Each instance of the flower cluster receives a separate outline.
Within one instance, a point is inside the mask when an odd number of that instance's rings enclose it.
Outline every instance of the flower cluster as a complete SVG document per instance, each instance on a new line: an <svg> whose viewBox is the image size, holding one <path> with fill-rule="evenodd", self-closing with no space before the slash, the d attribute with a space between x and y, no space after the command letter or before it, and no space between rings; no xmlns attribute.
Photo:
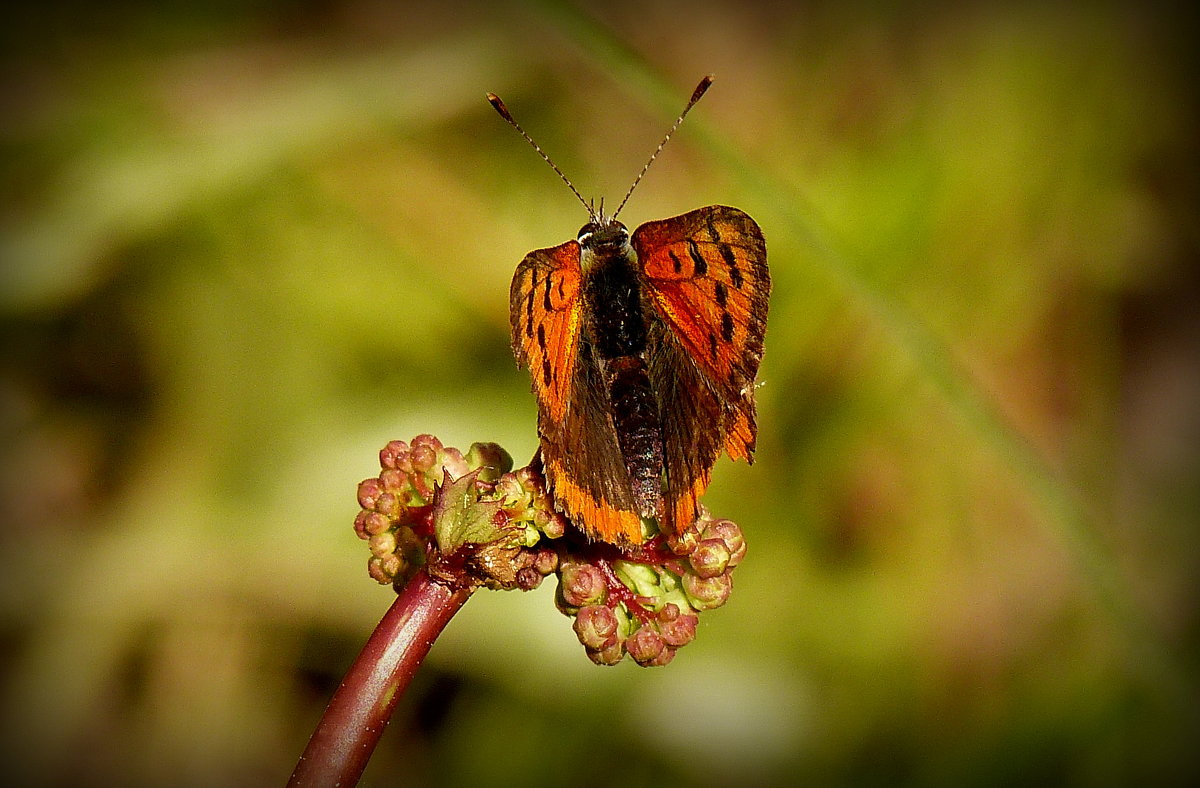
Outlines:
<svg viewBox="0 0 1200 788"><path fill-rule="evenodd" d="M638 560L582 558L563 562L556 602L561 611L576 618L574 628L589 657L598 664L616 664L627 654L642 666L666 665L673 659L677 650L695 638L699 612L724 605L732 589L732 571L744 556L746 547L740 528L730 520L714 520L705 511L693 527L697 547L685 558L661 549L655 557L638 555Z"/></svg>
<svg viewBox="0 0 1200 788"><path fill-rule="evenodd" d="M531 590L552 573L559 575L556 604L563 613L574 618L574 630L590 658L598 664L617 664L627 655L642 666L666 665L695 636L699 612L724 605L732 589L732 572L747 551L741 529L732 521L712 518L705 510L691 528L667 541L660 538L628 551L600 542L589 542L556 510L536 465L511 471L511 458L496 444L476 444L465 454L428 435L419 435L410 442L392 441L380 451L380 475L359 483L355 531L370 546L369 573L376 581L401 588L421 567L442 581L463 586Z"/></svg>
<svg viewBox="0 0 1200 788"><path fill-rule="evenodd" d="M368 542L371 552L367 571L377 582L402 587L417 570L430 564L432 557L447 558L457 556L456 566L475 560L470 569L479 570L479 563L491 561L491 570L474 571L479 584L495 587L533 588L557 567L557 556L544 550L520 550L536 546L544 535L550 538L561 536L566 525L560 516L540 515L540 509L552 509L546 501L539 477L525 469L511 473L511 458L496 444L477 443L465 454L429 435L419 435L410 442L392 440L380 452L381 473L358 485L358 500L361 510L353 522L357 535ZM495 560L498 548L508 551L503 566ZM471 555L457 555L465 545L472 545ZM454 502L448 501L451 488L462 497Z"/></svg>
<svg viewBox="0 0 1200 788"><path fill-rule="evenodd" d="M419 435L410 443L398 440L391 441L379 452L381 471L378 477L365 480L358 485L358 500L361 510L353 523L359 538L367 540L372 554L367 566L370 575L381 584L396 582L402 583L426 562L432 531L430 520L434 495L440 481L448 473L453 479L465 476L471 469L464 455L458 449L445 447L433 436Z"/></svg>

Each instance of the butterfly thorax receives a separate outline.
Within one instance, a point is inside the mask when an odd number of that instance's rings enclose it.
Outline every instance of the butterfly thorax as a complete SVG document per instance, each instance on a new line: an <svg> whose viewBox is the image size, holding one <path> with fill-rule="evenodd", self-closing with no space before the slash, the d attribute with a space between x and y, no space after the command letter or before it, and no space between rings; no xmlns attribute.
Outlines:
<svg viewBox="0 0 1200 788"><path fill-rule="evenodd" d="M625 228L617 222L606 224L590 223L580 230L582 285L588 319L588 337L601 360L608 361L621 357L640 357L646 347L646 324L639 279L635 268L636 259Z"/></svg>

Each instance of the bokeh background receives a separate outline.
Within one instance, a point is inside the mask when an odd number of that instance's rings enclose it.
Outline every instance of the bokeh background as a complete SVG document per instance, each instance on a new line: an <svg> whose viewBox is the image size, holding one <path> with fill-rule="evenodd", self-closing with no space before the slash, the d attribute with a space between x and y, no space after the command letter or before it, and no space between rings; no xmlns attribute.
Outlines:
<svg viewBox="0 0 1200 788"><path fill-rule="evenodd" d="M535 403L508 350L507 286L524 253L570 239L586 218L573 196L483 100L494 90L587 196L619 199L703 73L719 77L624 210L630 226L717 202L741 206L765 228L774 283L754 467L721 462L705 503L742 524L751 543L729 605L703 617L699 638L666 669L593 667L552 603L552 591L476 594L436 645L366 772L367 784L824 784L1183 783L1196 778L1200 473L1200 291L1195 28L1186 4L1060 3L440 2L256 2L41 4L13 11L0 32L0 431L0 767L7 784L258 785L284 782L338 679L394 596L366 576L367 549L352 533L356 482L377 470L376 451L388 440L430 431L454 446L495 439L522 462L535 450Z"/></svg>

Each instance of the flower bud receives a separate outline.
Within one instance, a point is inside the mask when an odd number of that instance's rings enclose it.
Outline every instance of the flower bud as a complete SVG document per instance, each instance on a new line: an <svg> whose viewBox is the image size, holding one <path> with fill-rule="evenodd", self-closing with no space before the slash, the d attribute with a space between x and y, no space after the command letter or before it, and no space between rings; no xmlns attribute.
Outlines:
<svg viewBox="0 0 1200 788"><path fill-rule="evenodd" d="M559 563L559 557L557 552L551 549L544 549L538 551L535 557L533 566L538 572L544 576L551 574L557 570Z"/></svg>
<svg viewBox="0 0 1200 788"><path fill-rule="evenodd" d="M516 574L516 584L522 590L529 591L537 588L542 582L544 575L532 566L526 566L518 570Z"/></svg>
<svg viewBox="0 0 1200 788"><path fill-rule="evenodd" d="M367 534L363 538L382 533L390 529L391 525L391 521L384 515L378 512L364 512L360 513L363 515L363 531Z"/></svg>
<svg viewBox="0 0 1200 788"><path fill-rule="evenodd" d="M440 457L440 461L443 468L450 473L451 479L457 479L461 478L471 471L472 466L463 455L461 451L453 447L447 447L442 450Z"/></svg>
<svg viewBox="0 0 1200 788"><path fill-rule="evenodd" d="M411 460L413 469L416 473L423 474L430 470L437 463L437 452L433 447L423 444L413 446L410 452Z"/></svg>
<svg viewBox="0 0 1200 788"><path fill-rule="evenodd" d="M573 628L582 644L588 649L598 650L607 648L618 642L618 619L611 609L603 605L591 605L580 608L573 624Z"/></svg>
<svg viewBox="0 0 1200 788"><path fill-rule="evenodd" d="M734 520L720 519L710 523L702 530L701 539L719 539L725 543L731 555L729 567L734 567L738 565L746 553L746 543L743 532Z"/></svg>
<svg viewBox="0 0 1200 788"><path fill-rule="evenodd" d="M688 560L696 574L703 578L712 578L725 572L731 559L730 550L723 540L715 538L701 540L688 558Z"/></svg>
<svg viewBox="0 0 1200 788"><path fill-rule="evenodd" d="M559 513L551 510L545 525L541 526L540 529L547 539L556 539L560 538L565 534L566 522L565 518ZM544 495L540 500L541 505L547 507L552 506Z"/></svg>
<svg viewBox="0 0 1200 788"><path fill-rule="evenodd" d="M354 522L354 529L357 536L361 539L366 539L370 536L366 529L366 518L369 513L365 510L360 510L356 516ZM369 514L377 514L372 512Z"/></svg>
<svg viewBox="0 0 1200 788"><path fill-rule="evenodd" d="M709 578L704 578L691 574L683 575L683 587L693 608L699 611L713 609L722 606L730 595L732 588L732 576L728 573Z"/></svg>
<svg viewBox="0 0 1200 788"><path fill-rule="evenodd" d="M511 456L499 444L477 442L472 445L467 453L466 460L470 467L483 469L479 477L483 481L493 482L511 470L513 462Z"/></svg>
<svg viewBox="0 0 1200 788"><path fill-rule="evenodd" d="M383 490L380 480L377 478L371 478L360 482L357 493L359 505L363 509L367 510L374 509L378 498L382 494Z"/></svg>
<svg viewBox="0 0 1200 788"><path fill-rule="evenodd" d="M404 472L396 469L384 469L379 476L379 481L385 491L396 493L400 491L406 487L408 483L408 477Z"/></svg>
<svg viewBox="0 0 1200 788"><path fill-rule="evenodd" d="M374 509L381 514L391 519L397 519L400 513L401 503L396 494L391 492L381 492L375 500L374 505Z"/></svg>
<svg viewBox="0 0 1200 788"><path fill-rule="evenodd" d="M571 607L581 607L603 603L607 596L607 587L603 573L595 566L590 564L575 563L563 565L560 575L560 590L564 602Z"/></svg>
<svg viewBox="0 0 1200 788"><path fill-rule="evenodd" d="M395 469L399 468L400 459L408 457L409 447L405 441L397 440L392 440L380 452L380 464L382 468L389 469Z"/></svg>
<svg viewBox="0 0 1200 788"><path fill-rule="evenodd" d="M679 533L668 536L667 541L668 547L674 554L682 556L690 554L695 548L697 543L697 535L694 528L690 527L684 529Z"/></svg>
<svg viewBox="0 0 1200 788"><path fill-rule="evenodd" d="M390 530L372 535L367 542L373 555L382 556L395 552L396 544L396 539L394 534Z"/></svg>
<svg viewBox="0 0 1200 788"><path fill-rule="evenodd" d="M698 623L698 616L691 614L682 614L675 603L668 603L657 617L659 632L665 644L672 647L681 647L692 641L695 637Z"/></svg>
<svg viewBox="0 0 1200 788"><path fill-rule="evenodd" d="M433 500L434 494L434 485L425 473L415 472L410 477L410 481L420 499L425 502L429 502ZM411 505L416 503L416 500L409 499ZM440 484L441 479L435 481Z"/></svg>
<svg viewBox="0 0 1200 788"><path fill-rule="evenodd" d="M383 556L372 556L368 563L368 574L380 584L392 583L396 577L400 576L405 567L405 562L394 553Z"/></svg>
<svg viewBox="0 0 1200 788"><path fill-rule="evenodd" d="M650 663L658 657L665 647L664 641L657 630L652 624L645 624L638 629L626 640L625 647L630 656L638 663L644 665Z"/></svg>
<svg viewBox="0 0 1200 788"><path fill-rule="evenodd" d="M623 645L619 640L606 647L598 650L590 648L586 650L587 655L595 664L610 666L620 663L624 655L624 650Z"/></svg>

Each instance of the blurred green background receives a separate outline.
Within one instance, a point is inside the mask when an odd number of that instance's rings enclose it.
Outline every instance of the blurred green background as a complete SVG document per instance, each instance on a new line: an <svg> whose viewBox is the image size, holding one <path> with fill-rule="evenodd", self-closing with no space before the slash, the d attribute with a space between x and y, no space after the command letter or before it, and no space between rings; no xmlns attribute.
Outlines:
<svg viewBox="0 0 1200 788"><path fill-rule="evenodd" d="M388 440L430 431L454 446L495 439L523 463L536 447L534 400L508 349L507 284L524 253L570 239L586 218L573 196L483 100L494 90L586 195L618 200L703 73L718 78L621 215L630 226L717 202L740 206L764 227L774 282L755 467L720 462L706 504L743 525L751 544L729 605L703 617L699 637L667 669L593 667L552 603L552 591L477 594L439 640L366 773L368 784L824 784L1181 783L1197 778L1200 536L1200 257L1195 30L1187 4L1051 3L504 3L260 2L39 5L14 13L0 33L0 328L0 540L0 772L22 784L151 785L282 784L344 670L394 596L366 577L367 549L352 533L356 482L378 470L376 452Z"/></svg>

